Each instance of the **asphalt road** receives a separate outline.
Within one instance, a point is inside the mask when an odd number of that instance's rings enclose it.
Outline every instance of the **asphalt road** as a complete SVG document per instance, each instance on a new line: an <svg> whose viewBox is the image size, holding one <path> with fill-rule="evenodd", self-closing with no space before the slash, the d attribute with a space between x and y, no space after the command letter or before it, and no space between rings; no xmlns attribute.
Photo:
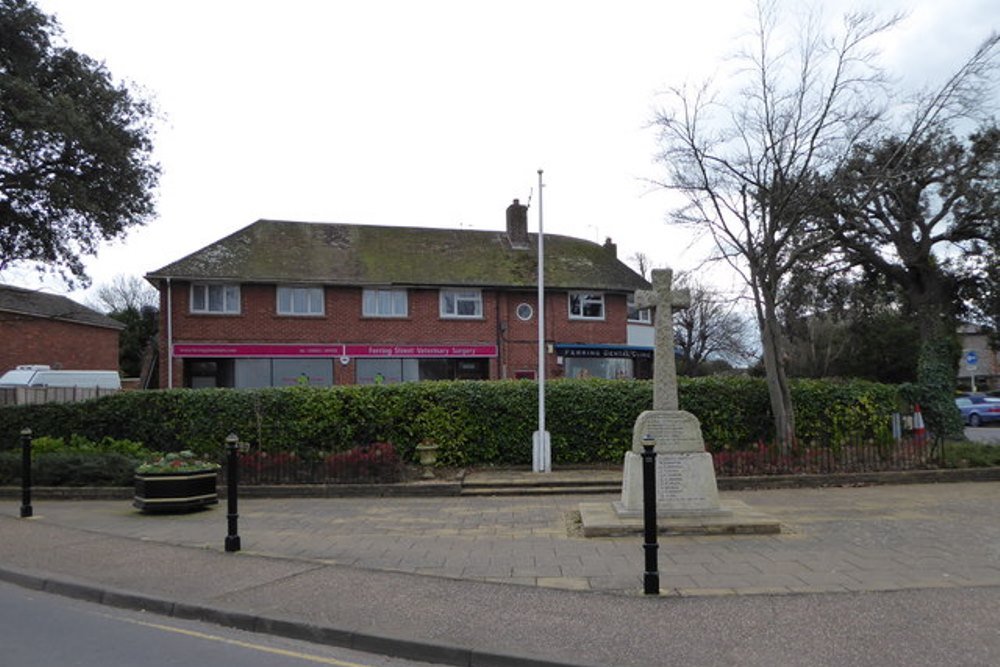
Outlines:
<svg viewBox="0 0 1000 667"><path fill-rule="evenodd" d="M7 667L50 667L54 665L80 667L98 667L140 665L144 667L174 667L184 665L211 665L219 667L305 667L309 665L330 665L338 667L416 667L427 664L368 654L330 646L312 644L206 624L117 609L0 583L0 665Z"/></svg>
<svg viewBox="0 0 1000 667"><path fill-rule="evenodd" d="M676 600L635 600L631 613L640 613L631 632L623 629L614 658L595 663L592 656L604 653L580 640L573 651L582 664L705 667L728 666L753 667L938 667L942 666L995 667L1000 651L1000 637L996 620L1000 615L1000 590L990 587L978 589L938 589L856 594L699 598ZM319 664L343 667L417 667L428 663L404 661L198 623L111 608L0 584L0 664L21 667L140 665L147 667L210 665L225 667L296 667ZM580 622L570 603L560 616L540 614L528 601L520 611L545 629L553 645L566 642L562 631ZM519 639L501 625L494 630L516 648Z"/></svg>
<svg viewBox="0 0 1000 667"><path fill-rule="evenodd" d="M965 427L965 434L968 439L974 442L995 445L1000 445L1000 423L977 427Z"/></svg>

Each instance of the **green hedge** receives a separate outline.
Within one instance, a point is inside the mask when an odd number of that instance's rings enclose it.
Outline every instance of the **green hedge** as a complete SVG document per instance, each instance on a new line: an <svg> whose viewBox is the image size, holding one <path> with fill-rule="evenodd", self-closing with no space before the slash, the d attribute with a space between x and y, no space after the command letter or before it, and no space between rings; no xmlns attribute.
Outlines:
<svg viewBox="0 0 1000 667"><path fill-rule="evenodd" d="M129 486L133 485L134 469L142 460L116 453L43 452L32 456L32 484L39 486ZM0 453L0 486L21 484L21 452L4 451Z"/></svg>
<svg viewBox="0 0 1000 667"><path fill-rule="evenodd" d="M446 465L531 463L531 434L537 427L537 385L529 381L460 381L324 388L297 387L250 390L168 390L123 392L83 403L0 407L0 449L16 445L21 428L30 427L35 436L70 438L75 435L99 441L107 437L138 442L155 451L190 449L201 455L218 454L228 433L236 433L256 451L345 451L360 444L384 441L393 443L404 460L414 460L414 447L426 438L440 445L439 460ZM618 462L631 445L631 428L639 413L652 407L652 384L648 381L566 380L547 383L547 428L551 433L554 461L562 463ZM793 399L797 407L797 431L801 439L829 442L848 437L875 437L886 430L898 400L895 387L860 381L809 380L793 383ZM699 417L708 449L741 449L770 438L773 430L766 385L762 379L745 377L680 378L679 393L681 407Z"/></svg>

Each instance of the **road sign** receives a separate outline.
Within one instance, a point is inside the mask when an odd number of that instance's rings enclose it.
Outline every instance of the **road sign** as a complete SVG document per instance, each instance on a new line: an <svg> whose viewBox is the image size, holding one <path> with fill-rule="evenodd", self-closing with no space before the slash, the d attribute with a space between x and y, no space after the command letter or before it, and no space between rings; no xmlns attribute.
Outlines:
<svg viewBox="0 0 1000 667"><path fill-rule="evenodd" d="M978 355L976 351L971 350L966 352L965 357L965 361L968 366L973 367L977 366L978 362Z"/></svg>

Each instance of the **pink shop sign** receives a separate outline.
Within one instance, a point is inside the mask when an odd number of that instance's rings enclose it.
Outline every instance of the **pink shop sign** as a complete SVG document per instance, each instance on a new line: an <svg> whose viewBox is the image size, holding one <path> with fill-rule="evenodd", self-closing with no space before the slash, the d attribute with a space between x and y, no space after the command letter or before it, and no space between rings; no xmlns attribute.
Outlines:
<svg viewBox="0 0 1000 667"><path fill-rule="evenodd" d="M344 345L308 344L174 344L173 353L175 357L203 358L216 357L339 357L344 355Z"/></svg>
<svg viewBox="0 0 1000 667"><path fill-rule="evenodd" d="M497 345L435 345L431 344L411 345L396 345L392 344L376 345L350 345L345 346L344 355L354 358L382 358L391 357L414 358L451 358L474 357L497 357Z"/></svg>

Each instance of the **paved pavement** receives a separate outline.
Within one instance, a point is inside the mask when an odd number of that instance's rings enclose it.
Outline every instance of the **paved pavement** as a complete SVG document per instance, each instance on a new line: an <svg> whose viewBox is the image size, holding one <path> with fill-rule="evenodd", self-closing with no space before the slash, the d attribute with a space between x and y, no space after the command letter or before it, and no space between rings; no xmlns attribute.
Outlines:
<svg viewBox="0 0 1000 667"><path fill-rule="evenodd" d="M550 664L664 664L641 635L661 636L668 618L673 627L711 635L719 613L739 618L764 612L782 616L783 646L806 642L798 625L818 609L835 616L839 629L860 622L859 610L882 604L898 613L900 602L912 601L911 615L934 605L986 605L985 618L996 618L1000 603L1000 482L723 492L781 520L781 535L660 538L661 598L641 597L644 550L637 538L583 538L575 507L594 496L290 499L244 499L240 504L241 553L222 553L227 521L224 506L186 515L142 515L126 501L36 501L33 520L17 519L19 502L9 498L0 508L0 578L118 604L239 625L452 664ZM776 645L757 662L745 655L754 638L745 636L740 657L705 661L720 638L706 636L698 654L689 644L671 647L673 657L694 659L694 664L864 664L880 648L875 640L860 663L808 660L773 663ZM1000 642L992 620L986 642L971 628L980 653L956 664L1000 663ZM926 650L914 662L881 664L935 664ZM844 649L825 644L828 658ZM871 593L896 591L890 601ZM924 619L933 628L941 619Z"/></svg>

